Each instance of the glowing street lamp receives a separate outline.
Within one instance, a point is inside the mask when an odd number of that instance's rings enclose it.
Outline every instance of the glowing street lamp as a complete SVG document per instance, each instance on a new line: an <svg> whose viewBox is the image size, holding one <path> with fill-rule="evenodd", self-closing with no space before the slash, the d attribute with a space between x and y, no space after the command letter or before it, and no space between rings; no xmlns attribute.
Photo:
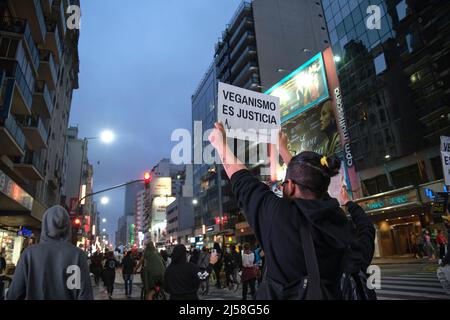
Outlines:
<svg viewBox="0 0 450 320"><path fill-rule="evenodd" d="M109 198L107 197L102 197L101 200L101 204L105 205L109 203Z"/></svg>
<svg viewBox="0 0 450 320"><path fill-rule="evenodd" d="M106 130L102 132L100 136L101 141L108 144L111 143L114 139L114 134L113 132L109 130Z"/></svg>

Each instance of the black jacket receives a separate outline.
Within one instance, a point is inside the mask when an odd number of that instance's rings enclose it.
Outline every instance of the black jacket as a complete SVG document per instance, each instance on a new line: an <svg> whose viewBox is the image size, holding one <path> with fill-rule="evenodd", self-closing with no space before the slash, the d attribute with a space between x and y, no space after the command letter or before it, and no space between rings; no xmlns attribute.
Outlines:
<svg viewBox="0 0 450 320"><path fill-rule="evenodd" d="M210 263L206 270L201 271L199 267L190 262L186 262L186 251L176 246L172 253L172 261L166 270L164 277L164 288L170 295L170 300L198 300L197 292L199 288L201 280L205 280L212 271L212 266Z"/></svg>
<svg viewBox="0 0 450 320"><path fill-rule="evenodd" d="M233 193L236 197L238 205L243 210L249 224L255 233L265 253L267 272L267 277L283 285L291 283L306 275L306 269L299 229L299 207L301 207L303 215L308 219L313 228L312 235L317 256L322 284L330 294L327 298L339 298L339 282L345 265L344 254L349 245L349 226L347 218L336 199L312 200L305 200L299 199L294 201L277 197L266 184L259 181L248 170L241 170L233 175L231 179ZM257 299L268 299L258 291Z"/></svg>
<svg viewBox="0 0 450 320"><path fill-rule="evenodd" d="M136 266L136 260L131 257L128 255L124 257L122 261L122 274L126 275L133 274L135 266Z"/></svg>
<svg viewBox="0 0 450 320"><path fill-rule="evenodd" d="M375 228L370 219L361 207L353 202L348 202L347 205L348 211L351 216L353 224L353 233L351 245L351 249L348 255L346 270L345 271L349 273L357 273L361 270L365 272L370 264L373 258L375 247Z"/></svg>

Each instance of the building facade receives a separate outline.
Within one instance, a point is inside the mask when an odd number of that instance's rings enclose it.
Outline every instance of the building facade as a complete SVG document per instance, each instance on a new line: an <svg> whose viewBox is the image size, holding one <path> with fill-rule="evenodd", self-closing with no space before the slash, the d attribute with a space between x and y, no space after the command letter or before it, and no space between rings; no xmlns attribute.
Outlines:
<svg viewBox="0 0 450 320"><path fill-rule="evenodd" d="M78 54L79 30L69 30L66 26L66 10L69 2L60 0L46 1L31 0L17 1L8 0L0 2L0 157L1 192L0 211L0 226L10 231L17 231L21 226L32 230L35 236L39 235L40 223L45 209L52 205L64 203L64 164L67 130L73 90L78 88L79 59ZM79 0L70 2L79 5Z"/></svg>
<svg viewBox="0 0 450 320"><path fill-rule="evenodd" d="M361 180L364 198L358 200L372 218L377 228L377 240L379 256L410 254L414 249L414 235L418 235L425 228L440 228L432 219L431 205L435 193L444 191L442 164L440 158L440 136L450 134L450 82L448 61L450 45L446 38L450 31L448 20L450 5L447 1L413 1L399 0L371 1L355 0L351 1L323 0L322 2L338 74L356 169ZM371 16L379 12L379 16Z"/></svg>

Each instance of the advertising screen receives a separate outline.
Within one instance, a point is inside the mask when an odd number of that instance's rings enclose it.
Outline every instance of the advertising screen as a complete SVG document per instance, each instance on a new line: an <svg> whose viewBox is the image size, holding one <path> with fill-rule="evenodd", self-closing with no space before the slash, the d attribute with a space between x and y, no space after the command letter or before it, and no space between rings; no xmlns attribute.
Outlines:
<svg viewBox="0 0 450 320"><path fill-rule="evenodd" d="M321 52L280 81L265 93L280 98L281 123L283 123L293 118L329 98L329 93L327 83L325 69L322 54Z"/></svg>

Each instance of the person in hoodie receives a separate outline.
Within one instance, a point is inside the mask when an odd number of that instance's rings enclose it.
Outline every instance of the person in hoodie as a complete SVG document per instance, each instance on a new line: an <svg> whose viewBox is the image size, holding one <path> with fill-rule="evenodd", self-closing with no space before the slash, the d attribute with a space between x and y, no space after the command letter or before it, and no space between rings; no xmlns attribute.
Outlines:
<svg viewBox="0 0 450 320"><path fill-rule="evenodd" d="M20 258L10 287L6 296L6 300L93 300L93 294L86 254L80 249L70 243L71 235L71 221L67 212L62 206L54 206L46 211L43 218L40 243L26 248Z"/></svg>
<svg viewBox="0 0 450 320"><path fill-rule="evenodd" d="M164 287L166 292L170 294L170 300L199 300L197 292L200 286L201 281L207 279L213 270L213 267L218 260L218 254L211 254L209 258L209 265L205 270L201 270L198 266L190 262L187 262L186 247L180 244L175 246L172 252L172 261L166 270L164 277Z"/></svg>
<svg viewBox="0 0 450 320"><path fill-rule="evenodd" d="M320 294L316 294L323 299L337 299L341 298L339 285L350 235L347 218L336 199L330 198L327 193L331 177L337 174L340 168L340 161L336 156L325 157L313 152L303 152L293 157L287 147L287 136L280 132L279 143L280 153L287 167L286 177L283 183L283 199L276 196L266 184L260 181L249 172L245 165L238 160L228 145L224 128L221 123L216 124L208 139L216 150L231 181L232 189L239 207L243 210L247 220L265 253L266 273L263 281L257 291L256 300L275 299L288 299L284 294L276 295L269 289L269 285L281 288L286 288L291 285L299 288L299 281L307 274L299 227L300 213L309 223L318 262L320 282L312 285L320 286Z"/></svg>

